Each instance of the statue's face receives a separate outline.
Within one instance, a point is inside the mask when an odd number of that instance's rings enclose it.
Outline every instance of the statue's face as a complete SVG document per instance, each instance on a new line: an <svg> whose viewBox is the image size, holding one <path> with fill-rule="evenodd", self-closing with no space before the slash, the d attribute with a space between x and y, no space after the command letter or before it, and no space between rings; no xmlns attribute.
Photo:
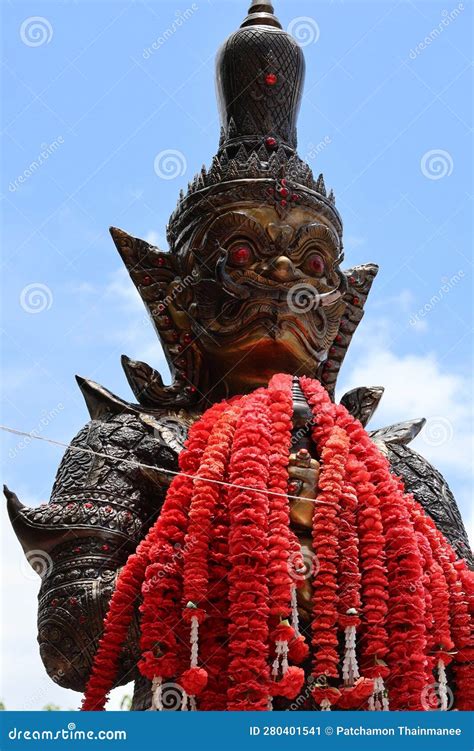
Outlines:
<svg viewBox="0 0 474 751"><path fill-rule="evenodd" d="M239 389L246 383L251 387L266 380L275 370L315 375L337 333L344 306L342 299L342 278L339 268L341 249L339 238L329 221L308 208L294 207L282 218L272 206L263 205L259 207L234 208L221 214L196 233L184 254L189 268L197 263L200 271L200 280L195 287L195 306L192 313L201 345L216 367L216 377L239 379Z"/></svg>

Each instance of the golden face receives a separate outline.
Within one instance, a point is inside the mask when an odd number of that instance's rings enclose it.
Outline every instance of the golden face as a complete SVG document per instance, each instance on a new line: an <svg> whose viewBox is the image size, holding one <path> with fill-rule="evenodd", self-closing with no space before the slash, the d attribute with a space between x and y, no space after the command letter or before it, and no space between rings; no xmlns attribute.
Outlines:
<svg viewBox="0 0 474 751"><path fill-rule="evenodd" d="M192 313L200 332L200 346L211 357L217 376L228 383L228 391L234 391L238 381L240 391L253 388L277 371L315 375L337 333L344 306L341 293L342 277L339 268L341 249L339 237L329 221L309 209L297 205L281 217L273 206L264 205L257 207L236 207L221 214L195 236L188 258L192 266L198 258L200 280L195 289L195 306Z"/></svg>

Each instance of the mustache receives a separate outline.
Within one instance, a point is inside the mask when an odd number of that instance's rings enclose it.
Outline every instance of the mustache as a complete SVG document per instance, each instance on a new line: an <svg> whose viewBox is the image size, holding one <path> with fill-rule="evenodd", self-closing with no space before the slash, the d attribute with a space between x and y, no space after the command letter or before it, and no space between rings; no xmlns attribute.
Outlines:
<svg viewBox="0 0 474 751"><path fill-rule="evenodd" d="M227 270L227 254L223 252L216 264L216 279L222 290L235 299L245 301L252 297L261 295L270 302L280 304L288 301L288 296L292 294L306 294L314 297L318 304L324 307L332 305L340 299L347 285L347 281L342 272L336 270L339 282L337 286L331 288L321 285L323 289L318 289L311 277L303 277L286 281L269 279L249 270L241 272L241 277L238 282Z"/></svg>

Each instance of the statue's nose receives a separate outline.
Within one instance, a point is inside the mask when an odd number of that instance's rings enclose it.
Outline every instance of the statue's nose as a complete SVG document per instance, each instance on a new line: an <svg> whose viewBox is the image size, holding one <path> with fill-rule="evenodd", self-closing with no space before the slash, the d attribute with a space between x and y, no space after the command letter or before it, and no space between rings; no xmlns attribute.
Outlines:
<svg viewBox="0 0 474 751"><path fill-rule="evenodd" d="M296 270L292 261L288 257L281 255L271 265L269 269L269 275L272 279L280 281L290 281L296 277Z"/></svg>

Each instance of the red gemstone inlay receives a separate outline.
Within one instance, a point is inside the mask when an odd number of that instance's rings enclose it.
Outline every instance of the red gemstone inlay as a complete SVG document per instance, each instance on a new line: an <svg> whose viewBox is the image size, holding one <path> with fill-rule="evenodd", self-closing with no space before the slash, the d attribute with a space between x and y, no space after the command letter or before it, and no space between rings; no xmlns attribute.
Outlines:
<svg viewBox="0 0 474 751"><path fill-rule="evenodd" d="M191 393L195 393L197 390L198 389L194 386L190 386L189 388L189 392Z"/></svg>
<svg viewBox="0 0 474 751"><path fill-rule="evenodd" d="M282 178L281 181L281 185L285 186L287 181L286 182L286 178Z"/></svg>
<svg viewBox="0 0 474 751"><path fill-rule="evenodd" d="M353 299L353 303L354 305L358 305L359 303L359 299L358 297L354 297Z"/></svg>
<svg viewBox="0 0 474 751"><path fill-rule="evenodd" d="M352 276L349 277L349 282L350 284L354 284L355 282L355 278Z"/></svg>
<svg viewBox="0 0 474 751"><path fill-rule="evenodd" d="M163 319L163 323L166 327L167 326L171 325L171 320L168 316L164 316Z"/></svg>
<svg viewBox="0 0 474 751"><path fill-rule="evenodd" d="M182 339L185 344L190 344L193 340L192 335L189 333L185 333L182 338Z"/></svg>
<svg viewBox="0 0 474 751"><path fill-rule="evenodd" d="M288 483L288 492L291 496L292 495L296 493L299 487L299 485L298 481L293 480Z"/></svg>
<svg viewBox="0 0 474 751"><path fill-rule="evenodd" d="M286 187L282 187L279 192L282 197L284 197L288 196L289 192L289 191Z"/></svg>
<svg viewBox="0 0 474 751"><path fill-rule="evenodd" d="M274 149L277 145L277 142L275 138L273 137L268 137L265 142L268 148Z"/></svg>
<svg viewBox="0 0 474 751"><path fill-rule="evenodd" d="M109 549L109 545L105 544L101 546L103 551L108 551Z"/></svg>
<svg viewBox="0 0 474 751"><path fill-rule="evenodd" d="M52 607L56 607L58 603L58 600L56 599L51 600L51 603L50 603Z"/></svg>
<svg viewBox="0 0 474 751"><path fill-rule="evenodd" d="M156 259L155 257L154 263L156 266L161 267L165 264L165 259L162 257L157 257Z"/></svg>
<svg viewBox="0 0 474 751"><path fill-rule="evenodd" d="M265 76L265 83L270 86L272 86L276 84L278 79L276 74L272 73L270 73Z"/></svg>
<svg viewBox="0 0 474 751"><path fill-rule="evenodd" d="M321 256L315 254L310 260L309 264L312 272L318 275L322 274L324 270L324 261Z"/></svg>
<svg viewBox="0 0 474 751"><path fill-rule="evenodd" d="M113 507L108 506L104 508L106 513L111 513L113 509L111 508Z"/></svg>
<svg viewBox="0 0 474 751"><path fill-rule="evenodd" d="M91 503L85 503L84 506L86 509L90 509L93 508L93 504Z"/></svg>
<svg viewBox="0 0 474 751"><path fill-rule="evenodd" d="M72 596L69 600L70 605L74 606L78 604L78 602L77 598L73 597Z"/></svg>
<svg viewBox="0 0 474 751"><path fill-rule="evenodd" d="M149 276L145 276L143 279L143 285L148 286L152 283L152 278Z"/></svg>
<svg viewBox="0 0 474 751"><path fill-rule="evenodd" d="M292 200L294 201L298 201L300 197L299 194L293 194L292 196Z"/></svg>
<svg viewBox="0 0 474 751"><path fill-rule="evenodd" d="M237 265L244 265L248 263L251 256L251 252L249 246L242 245L231 250L229 256L231 262Z"/></svg>
<svg viewBox="0 0 474 751"><path fill-rule="evenodd" d="M79 553L81 552L81 548L79 547L77 547L73 549L74 554L75 553Z"/></svg>
<svg viewBox="0 0 474 751"><path fill-rule="evenodd" d="M280 202L280 203L282 207L286 207L287 203L288 202L284 199L283 198Z"/></svg>
<svg viewBox="0 0 474 751"><path fill-rule="evenodd" d="M341 343L342 341L342 336L338 334L335 338L335 340L337 343Z"/></svg>

